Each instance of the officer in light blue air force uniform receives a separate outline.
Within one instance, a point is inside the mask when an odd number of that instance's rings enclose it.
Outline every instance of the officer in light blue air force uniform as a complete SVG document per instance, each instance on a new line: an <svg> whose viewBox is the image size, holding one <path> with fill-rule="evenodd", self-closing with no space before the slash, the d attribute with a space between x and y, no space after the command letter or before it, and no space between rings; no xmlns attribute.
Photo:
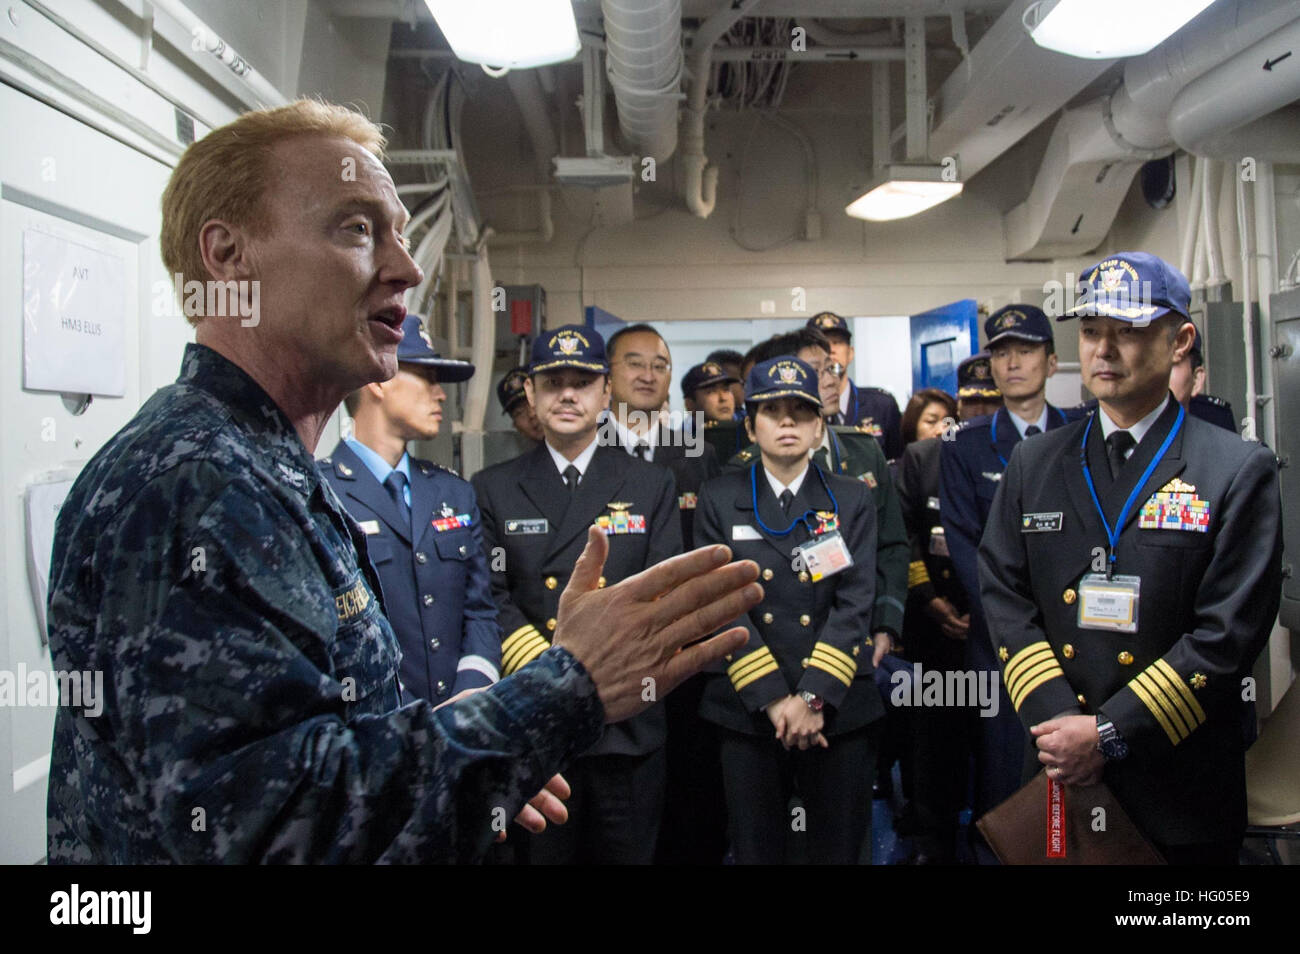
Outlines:
<svg viewBox="0 0 1300 954"><path fill-rule="evenodd" d="M441 385L466 380L475 372L471 363L440 357L433 349L417 315L409 315L403 323L404 337L397 350L399 372L391 381L369 385L349 397L347 405L354 418L354 436L340 442L317 466L366 534L368 552L381 581L381 600L403 651L399 677L405 694L438 703L461 691L490 685L499 679L501 643L475 494L469 483L438 464L412 457L406 450L407 440L430 439L438 433L444 394Z"/></svg>

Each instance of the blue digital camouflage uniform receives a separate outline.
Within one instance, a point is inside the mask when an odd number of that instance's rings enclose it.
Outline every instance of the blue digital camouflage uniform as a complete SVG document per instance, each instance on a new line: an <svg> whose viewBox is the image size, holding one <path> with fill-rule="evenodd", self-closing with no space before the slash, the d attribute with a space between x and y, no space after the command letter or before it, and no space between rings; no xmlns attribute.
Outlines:
<svg viewBox="0 0 1300 954"><path fill-rule="evenodd" d="M56 716L48 805L48 854L51 862L446 862L481 860L494 835L493 822L510 820L551 775L601 736L604 711L582 665L563 649L551 649L511 679L437 712L424 700L402 706L395 677L400 657L359 526L345 513L284 413L245 372L207 347L189 345L177 383L162 389L87 463L59 515L50 576L49 631L55 669L104 671L105 699L101 716L61 706Z"/></svg>

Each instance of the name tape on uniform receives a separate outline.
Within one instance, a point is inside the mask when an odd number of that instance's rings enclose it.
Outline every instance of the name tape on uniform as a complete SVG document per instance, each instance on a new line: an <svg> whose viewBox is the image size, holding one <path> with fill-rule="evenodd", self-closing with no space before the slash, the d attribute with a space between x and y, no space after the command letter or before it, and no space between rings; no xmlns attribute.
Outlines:
<svg viewBox="0 0 1300 954"><path fill-rule="evenodd" d="M545 534L549 532L548 520L544 518L526 519L508 519L505 524L505 531L508 535L525 534Z"/></svg>
<svg viewBox="0 0 1300 954"><path fill-rule="evenodd" d="M360 522L359 525L364 533L368 535L375 535L381 532L378 520L365 520Z"/></svg>
<svg viewBox="0 0 1300 954"><path fill-rule="evenodd" d="M1044 512L1022 514L1021 533L1056 532L1062 530L1063 512Z"/></svg>
<svg viewBox="0 0 1300 954"><path fill-rule="evenodd" d="M757 540L763 539L761 535L757 529L748 525L734 525L732 528L732 541Z"/></svg>

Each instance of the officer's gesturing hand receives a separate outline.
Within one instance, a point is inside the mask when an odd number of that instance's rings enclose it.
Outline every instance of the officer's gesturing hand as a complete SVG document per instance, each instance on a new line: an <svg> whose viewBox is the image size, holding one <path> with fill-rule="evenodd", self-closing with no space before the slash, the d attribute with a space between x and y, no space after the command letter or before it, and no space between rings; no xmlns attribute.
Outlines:
<svg viewBox="0 0 1300 954"><path fill-rule="evenodd" d="M762 587L755 582L760 569L752 560L729 563L730 551L726 546L709 546L668 559L615 585L599 589L598 584L610 544L599 527L589 528L588 541L559 603L554 645L567 649L584 665L597 688L607 723L619 722L650 706L686 678L745 644L747 630L737 626L691 646L687 645L744 614L764 597Z"/></svg>
<svg viewBox="0 0 1300 954"><path fill-rule="evenodd" d="M1093 716L1079 715L1058 717L1031 727L1030 731L1036 741L1039 761L1047 767L1047 775L1054 780L1073 785L1090 785L1101 781L1105 760L1098 747L1096 720Z"/></svg>

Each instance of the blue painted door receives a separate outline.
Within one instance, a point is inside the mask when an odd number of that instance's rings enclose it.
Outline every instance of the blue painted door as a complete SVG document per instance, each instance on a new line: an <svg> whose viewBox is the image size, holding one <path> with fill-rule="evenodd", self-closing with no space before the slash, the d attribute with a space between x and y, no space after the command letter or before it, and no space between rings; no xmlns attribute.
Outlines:
<svg viewBox="0 0 1300 954"><path fill-rule="evenodd" d="M910 326L913 391L927 387L935 387L955 395L957 388L956 370L959 363L978 350L978 318L976 301L972 299L966 299L910 316Z"/></svg>

